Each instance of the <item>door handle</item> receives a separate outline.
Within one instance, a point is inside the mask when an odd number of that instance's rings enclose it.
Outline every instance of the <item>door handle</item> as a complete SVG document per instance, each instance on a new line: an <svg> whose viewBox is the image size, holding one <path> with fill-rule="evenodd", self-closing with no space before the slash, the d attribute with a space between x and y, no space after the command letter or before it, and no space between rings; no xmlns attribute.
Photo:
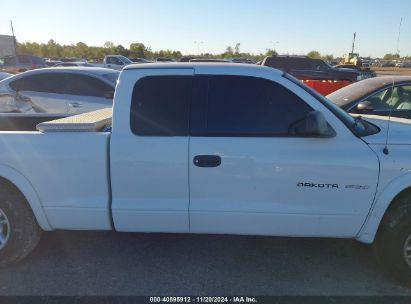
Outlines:
<svg viewBox="0 0 411 304"><path fill-rule="evenodd" d="M195 166L202 168L210 168L219 167L221 164L222 160L220 156L212 155L197 155L199 156L195 156L193 161Z"/></svg>
<svg viewBox="0 0 411 304"><path fill-rule="evenodd" d="M82 104L77 102L72 102L74 103L69 103L69 107L70 106L74 108L78 108L81 107Z"/></svg>

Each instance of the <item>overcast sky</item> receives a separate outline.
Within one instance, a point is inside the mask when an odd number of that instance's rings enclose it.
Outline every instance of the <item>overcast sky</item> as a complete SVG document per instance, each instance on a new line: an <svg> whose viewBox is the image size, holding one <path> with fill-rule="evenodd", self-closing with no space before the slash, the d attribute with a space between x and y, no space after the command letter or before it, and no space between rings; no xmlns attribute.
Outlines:
<svg viewBox="0 0 411 304"><path fill-rule="evenodd" d="M339 56L350 51L353 33L357 32L356 50L362 56L382 56L387 53L396 53L400 19L403 18L399 48L401 55L411 55L411 0L374 1L366 0L245 0L119 0L114 1L90 0L53 1L49 0L0 0L2 9L0 20L0 34L10 34L8 20L13 20L15 33L19 41L47 42L50 38L62 44L71 44L81 41L89 45L102 46L107 40L128 47L131 42L141 42L155 50L166 49L180 50L185 54L196 54L200 52L222 53L229 44L241 43L241 51L256 53L264 52L269 48L275 48L279 53L304 54L312 50L317 50L324 54L332 54Z"/></svg>

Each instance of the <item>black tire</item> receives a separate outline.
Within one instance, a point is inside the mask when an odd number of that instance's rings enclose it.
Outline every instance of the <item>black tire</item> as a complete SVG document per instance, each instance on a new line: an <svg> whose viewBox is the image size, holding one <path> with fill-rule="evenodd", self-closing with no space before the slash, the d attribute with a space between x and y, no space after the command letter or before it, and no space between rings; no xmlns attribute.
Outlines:
<svg viewBox="0 0 411 304"><path fill-rule="evenodd" d="M404 251L405 245L411 236L411 192L407 192L396 199L393 206L389 209L382 222L374 245L377 255L378 260L380 261L383 268L388 274L405 285L411 287L411 262L409 258L408 264Z"/></svg>
<svg viewBox="0 0 411 304"><path fill-rule="evenodd" d="M38 243L40 239L42 231L37 222L31 209L28 205L24 196L11 184L5 181L0 181L0 213L2 213L6 216L8 223L8 240L1 246L0 253L0 267L5 267L21 260L31 253Z"/></svg>

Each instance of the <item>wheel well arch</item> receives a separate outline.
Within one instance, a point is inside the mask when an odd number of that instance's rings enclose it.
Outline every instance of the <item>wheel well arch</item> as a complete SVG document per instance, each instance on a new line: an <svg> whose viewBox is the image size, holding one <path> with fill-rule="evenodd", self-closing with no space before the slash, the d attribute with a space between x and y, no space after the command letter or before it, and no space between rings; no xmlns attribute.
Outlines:
<svg viewBox="0 0 411 304"><path fill-rule="evenodd" d="M37 193L30 182L20 173L14 169L8 166L0 165L0 186L7 187L12 190L17 191L24 197L27 203L31 209L40 227L44 230L48 231L52 230L44 211Z"/></svg>
<svg viewBox="0 0 411 304"><path fill-rule="evenodd" d="M356 239L361 242L368 243L373 243L380 227L386 215L400 203L399 197L411 195L411 171L393 180L384 188L382 192L378 194L365 222L359 233L357 234Z"/></svg>
<svg viewBox="0 0 411 304"><path fill-rule="evenodd" d="M409 187L404 189L395 196L387 208L382 218L379 226L378 227L377 234L385 220L388 216L390 212L402 204L404 203L399 199L405 196L411 196L411 186Z"/></svg>

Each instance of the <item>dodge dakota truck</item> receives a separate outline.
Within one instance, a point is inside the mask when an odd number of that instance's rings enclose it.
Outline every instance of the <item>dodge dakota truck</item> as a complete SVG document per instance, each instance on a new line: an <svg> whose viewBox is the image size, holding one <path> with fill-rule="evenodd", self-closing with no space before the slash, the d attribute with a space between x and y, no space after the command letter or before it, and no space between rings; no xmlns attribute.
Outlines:
<svg viewBox="0 0 411 304"><path fill-rule="evenodd" d="M164 64L131 65L124 68L117 84L113 108L40 123L34 132L0 131L0 265L6 266L27 256L38 243L42 230L114 230L120 232L217 234L349 238L374 245L382 264L404 282L411 282L411 121L374 116L364 117L351 116L292 76L272 68L251 65L200 63L170 63Z"/></svg>

